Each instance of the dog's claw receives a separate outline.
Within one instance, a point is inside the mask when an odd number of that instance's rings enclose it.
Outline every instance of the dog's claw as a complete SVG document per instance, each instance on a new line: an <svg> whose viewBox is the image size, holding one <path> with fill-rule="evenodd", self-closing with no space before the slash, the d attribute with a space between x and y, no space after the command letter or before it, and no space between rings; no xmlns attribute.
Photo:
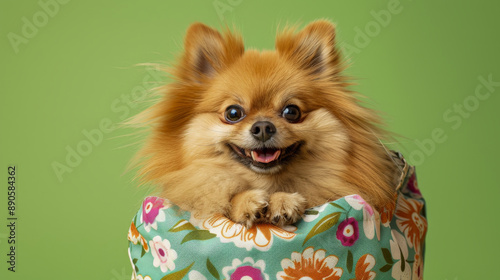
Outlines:
<svg viewBox="0 0 500 280"><path fill-rule="evenodd" d="M234 222L244 225L247 229L252 227L252 225L262 220L265 213L263 210L267 207L268 203L267 193L262 190L249 190L239 194L234 197L231 202L232 204L232 208L229 215Z"/></svg>
<svg viewBox="0 0 500 280"><path fill-rule="evenodd" d="M273 224L278 225L280 221L280 216L275 216L272 220L272 222Z"/></svg>
<svg viewBox="0 0 500 280"><path fill-rule="evenodd" d="M300 218L305 209L305 199L301 195L297 194L284 193L275 193L270 196L270 202L269 211L267 215L269 222L275 225L279 226L283 226L297 222Z"/></svg>

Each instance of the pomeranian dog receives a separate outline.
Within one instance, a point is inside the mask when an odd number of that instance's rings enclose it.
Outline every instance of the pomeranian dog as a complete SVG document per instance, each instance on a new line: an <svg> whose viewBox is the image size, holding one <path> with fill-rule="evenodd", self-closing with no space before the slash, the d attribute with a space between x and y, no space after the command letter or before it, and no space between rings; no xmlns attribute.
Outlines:
<svg viewBox="0 0 500 280"><path fill-rule="evenodd" d="M371 110L361 106L355 94L347 89L349 83L341 72L345 68L335 41L335 26L325 19L311 23L301 30L287 28L276 36L276 51L245 50L241 36L229 30L221 33L201 23L192 24L188 29L184 44L185 50L178 64L171 71L174 81L162 88L163 99L136 117L136 122L146 121L153 124L151 136L137 156L141 165L139 173L143 180L159 186L162 196L198 217L221 214L248 227L261 222L282 226L296 222L307 208L320 205L350 194L358 194L378 210L393 203L395 167L389 154L379 139L385 139L386 133L380 126L379 117Z"/></svg>

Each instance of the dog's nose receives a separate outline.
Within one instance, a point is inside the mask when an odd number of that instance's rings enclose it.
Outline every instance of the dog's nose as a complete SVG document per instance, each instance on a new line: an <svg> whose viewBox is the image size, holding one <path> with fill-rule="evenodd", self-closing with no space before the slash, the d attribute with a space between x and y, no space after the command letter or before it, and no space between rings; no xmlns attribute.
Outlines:
<svg viewBox="0 0 500 280"><path fill-rule="evenodd" d="M265 142L271 138L276 132L276 128L273 123L272 123L268 121L259 121L255 123L254 123L250 130L255 139L259 140L260 141Z"/></svg>

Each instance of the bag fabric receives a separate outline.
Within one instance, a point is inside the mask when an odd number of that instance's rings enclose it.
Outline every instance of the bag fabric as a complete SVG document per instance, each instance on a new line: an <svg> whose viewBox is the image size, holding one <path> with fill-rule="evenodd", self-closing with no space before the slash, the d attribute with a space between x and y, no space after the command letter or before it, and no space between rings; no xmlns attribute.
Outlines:
<svg viewBox="0 0 500 280"><path fill-rule="evenodd" d="M281 228L268 224L258 224L249 229L220 215L203 220L194 219L189 212L183 211L165 199L157 197L146 197L133 220L128 233L129 255L133 270L132 279L142 280L179 279L235 279L239 280L260 279L323 279L423 279L424 252L427 223L424 200L418 188L414 167L409 167L400 155L401 175L397 189L395 208L377 212L358 195L350 195L307 210L301 220L292 226Z"/></svg>

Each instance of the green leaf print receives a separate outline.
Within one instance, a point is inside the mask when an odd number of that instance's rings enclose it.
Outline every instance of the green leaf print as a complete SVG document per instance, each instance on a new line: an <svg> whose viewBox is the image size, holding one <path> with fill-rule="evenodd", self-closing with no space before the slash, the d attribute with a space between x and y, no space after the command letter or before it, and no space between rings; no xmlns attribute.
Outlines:
<svg viewBox="0 0 500 280"><path fill-rule="evenodd" d="M389 250L390 249L384 248L381 249L385 260L388 264L392 264L394 263L393 260L392 256Z"/></svg>
<svg viewBox="0 0 500 280"><path fill-rule="evenodd" d="M329 229L335 225L336 224L337 224L341 214L340 212L336 212L325 216L316 224L314 226L308 234L305 239L303 243L303 245L310 239L318 234L319 234Z"/></svg>
<svg viewBox="0 0 500 280"><path fill-rule="evenodd" d="M182 219L173 226L169 231L170 232L177 232L185 230L196 230L196 228L190 223L186 220Z"/></svg>
<svg viewBox="0 0 500 280"><path fill-rule="evenodd" d="M210 258L207 258L207 262L206 265L208 270L213 277L219 280L220 278L220 276L217 270L214 266L209 259Z"/></svg>
<svg viewBox="0 0 500 280"><path fill-rule="evenodd" d="M392 267L394 265L390 264L387 264L381 268L380 269L381 272L385 272L389 271Z"/></svg>
<svg viewBox="0 0 500 280"><path fill-rule="evenodd" d="M194 264L194 262L189 266L187 267L182 270L166 275L165 276L160 279L162 280L180 280L189 272L191 268Z"/></svg>
<svg viewBox="0 0 500 280"><path fill-rule="evenodd" d="M347 268L350 274L352 272L353 262L353 256L351 251L349 249L348 252L346 264Z"/></svg>
<svg viewBox="0 0 500 280"><path fill-rule="evenodd" d="M193 240L207 240L216 237L216 235L212 233L211 233L207 230L196 230L189 232L183 239L180 244Z"/></svg>
<svg viewBox="0 0 500 280"><path fill-rule="evenodd" d="M345 208L344 208L338 204L334 202L331 202L330 205L335 206L333 207L339 208L343 210L345 210Z"/></svg>

